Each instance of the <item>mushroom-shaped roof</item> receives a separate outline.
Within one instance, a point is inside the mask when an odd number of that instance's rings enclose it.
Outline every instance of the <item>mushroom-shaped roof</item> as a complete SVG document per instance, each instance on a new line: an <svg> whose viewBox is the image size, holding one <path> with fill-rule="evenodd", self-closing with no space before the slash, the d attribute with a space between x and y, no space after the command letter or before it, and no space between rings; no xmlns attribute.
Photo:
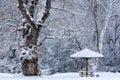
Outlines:
<svg viewBox="0 0 120 80"><path fill-rule="evenodd" d="M82 50L78 52L76 52L76 53L71 55L70 57L78 57L85 58L98 57L105 57L103 55L89 49L85 49L83 50Z"/></svg>

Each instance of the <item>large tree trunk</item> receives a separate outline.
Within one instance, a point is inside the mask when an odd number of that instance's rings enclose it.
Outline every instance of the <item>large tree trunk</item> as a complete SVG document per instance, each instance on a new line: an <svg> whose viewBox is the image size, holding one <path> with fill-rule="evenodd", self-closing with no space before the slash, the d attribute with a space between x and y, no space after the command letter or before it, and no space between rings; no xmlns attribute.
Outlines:
<svg viewBox="0 0 120 80"><path fill-rule="evenodd" d="M49 11L51 7L51 0L46 0L45 12L43 14L43 16L42 16L40 21L36 23L37 22L33 22L36 21L32 19L34 19L34 14L35 8L39 0L18 0L19 5L18 7L22 14L24 20L23 24L23 28L21 29L23 33L23 39L25 39L25 42L21 49L22 49L22 54L21 52L22 56L20 57L22 64L22 66L23 74L27 76L33 76L38 75L39 70L38 69L38 53L36 51L37 45L39 34L40 31L43 25L42 25L45 21L49 15ZM27 5L30 4L32 5Z"/></svg>
<svg viewBox="0 0 120 80"><path fill-rule="evenodd" d="M34 58L31 60L27 60L26 58L26 60L22 62L22 66L23 74L27 76L33 76L38 75L39 70L38 69L38 63L37 65L38 59Z"/></svg>
<svg viewBox="0 0 120 80"><path fill-rule="evenodd" d="M26 38L25 47L32 49L33 49L33 50L32 54L36 54L35 57L29 60L30 59L25 59L22 63L22 67L23 73L24 75L29 76L38 75L39 74L38 71L39 73L38 66L38 55L35 51L37 46L37 42L39 42L37 40L39 36L39 33L40 29L37 29L36 28L29 30L29 31L28 35L24 38ZM31 26L36 27L35 25L31 25ZM25 33L22 34L25 35Z"/></svg>

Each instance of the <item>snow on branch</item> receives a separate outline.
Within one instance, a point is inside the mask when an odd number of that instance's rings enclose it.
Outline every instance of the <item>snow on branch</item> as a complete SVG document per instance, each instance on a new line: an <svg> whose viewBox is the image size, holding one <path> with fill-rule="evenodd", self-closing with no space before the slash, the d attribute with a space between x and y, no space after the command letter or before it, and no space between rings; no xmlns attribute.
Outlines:
<svg viewBox="0 0 120 80"><path fill-rule="evenodd" d="M33 47L32 49L27 47L22 47L24 48L21 48L20 60L23 62L26 58L28 60L32 60L32 59L37 57L37 53L33 50L35 49ZM35 53L36 53L36 54L35 55Z"/></svg>
<svg viewBox="0 0 120 80"><path fill-rule="evenodd" d="M31 0L31 2L30 0L31 4L29 8L29 12L31 16L31 17L35 18L34 17L35 8L39 0Z"/></svg>
<svg viewBox="0 0 120 80"><path fill-rule="evenodd" d="M35 28L36 28L34 22L33 23L33 18L31 16L29 10L25 7L27 6L24 2L24 0L18 0L19 5L18 6L18 7L22 14L24 19L26 20L24 21L28 21L27 22L31 24L29 25L33 25L30 27Z"/></svg>
<svg viewBox="0 0 120 80"><path fill-rule="evenodd" d="M109 9L108 9L104 6L105 5L101 3L100 0L96 0L96 2L102 6L105 10L107 12L109 12L112 7L112 5L117 1L115 0L108 0L110 1L109 5Z"/></svg>
<svg viewBox="0 0 120 80"><path fill-rule="evenodd" d="M36 23L38 29L41 29L39 28L44 27L44 23L46 20L48 18L51 7L51 0L46 0L46 2L45 9L42 10L39 15L40 19L39 17L38 20L34 23Z"/></svg>
<svg viewBox="0 0 120 80"><path fill-rule="evenodd" d="M98 0L95 1L102 6L105 10L107 13L108 11L108 9Z"/></svg>
<svg viewBox="0 0 120 80"><path fill-rule="evenodd" d="M27 27L25 27L21 26L16 29L19 31L27 30Z"/></svg>
<svg viewBox="0 0 120 80"><path fill-rule="evenodd" d="M52 7L50 8L55 9L57 9L63 11L65 11L73 15L86 15L86 13L78 13L64 8Z"/></svg>
<svg viewBox="0 0 120 80"><path fill-rule="evenodd" d="M64 39L62 37L50 36L46 36L48 37L44 37L38 44L37 47L42 45L45 40L48 39Z"/></svg>
<svg viewBox="0 0 120 80"><path fill-rule="evenodd" d="M16 23L16 22L19 23L19 21L15 18L2 18L1 20L0 18L0 22L4 22L8 21Z"/></svg>
<svg viewBox="0 0 120 80"><path fill-rule="evenodd" d="M45 20L48 18L51 7L51 0L46 0L45 2L44 0L44 5L45 5L43 9L40 9L42 10L38 13L38 17L36 21L37 22L35 22L38 28L42 26L43 28Z"/></svg>

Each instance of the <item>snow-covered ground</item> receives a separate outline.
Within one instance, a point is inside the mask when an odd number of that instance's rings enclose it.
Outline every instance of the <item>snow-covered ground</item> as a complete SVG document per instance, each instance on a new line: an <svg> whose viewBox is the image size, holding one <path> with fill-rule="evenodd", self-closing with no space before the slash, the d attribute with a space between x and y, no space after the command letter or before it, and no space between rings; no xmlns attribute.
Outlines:
<svg viewBox="0 0 120 80"><path fill-rule="evenodd" d="M81 77L80 78L79 73L58 73L53 75L47 76L40 76L42 77L38 76L34 76L30 77L32 76L27 76L27 77L20 74L5 74L1 73L0 76L0 80L120 80L120 73L107 73L103 72L101 73L96 73L94 74L99 74L99 77Z"/></svg>

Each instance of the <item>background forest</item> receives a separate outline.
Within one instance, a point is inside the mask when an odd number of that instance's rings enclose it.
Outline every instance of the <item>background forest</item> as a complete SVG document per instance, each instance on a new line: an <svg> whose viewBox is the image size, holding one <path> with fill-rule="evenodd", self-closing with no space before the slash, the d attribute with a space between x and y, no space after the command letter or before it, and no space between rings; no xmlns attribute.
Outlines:
<svg viewBox="0 0 120 80"><path fill-rule="evenodd" d="M85 63L83 59L78 59L70 58L70 55L85 48L89 48L90 49L98 52L104 55L105 57L96 61L96 59L92 59L90 60L91 66L90 70L91 69L98 71L111 71L115 72L116 71L120 72L120 18L120 0L51 0L51 5L49 13L49 15L46 20L42 25L41 32L40 30L37 44L38 58L39 56L38 65L40 70L44 72L45 71L49 72L49 74L52 74L58 72L73 72L79 71L84 69L85 65ZM22 45L24 41L23 37L22 32L17 29L20 29L21 25L24 21L23 16L22 16L20 11L17 6L18 2L18 0L0 0L0 72L15 73L20 73L21 71L21 66L20 59L19 57L21 52L20 50L20 46L18 45ZM36 22L40 22L37 20L39 20L44 12L45 4L46 0L39 0L38 3L35 8L34 16L33 20Z"/></svg>

